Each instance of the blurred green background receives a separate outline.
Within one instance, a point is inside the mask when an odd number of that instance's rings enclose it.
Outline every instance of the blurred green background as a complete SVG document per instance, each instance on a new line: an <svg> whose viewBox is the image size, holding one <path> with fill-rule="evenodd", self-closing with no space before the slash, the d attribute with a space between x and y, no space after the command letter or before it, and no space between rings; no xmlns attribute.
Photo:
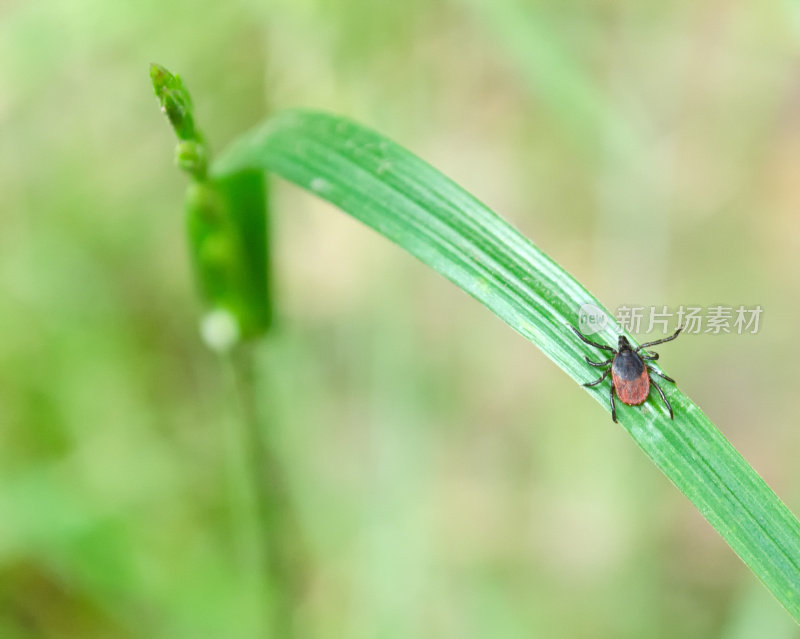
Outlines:
<svg viewBox="0 0 800 639"><path fill-rule="evenodd" d="M607 304L763 306L758 335L688 335L661 350L664 365L797 514L800 510L795 334L800 310L800 7L795 3L448 0L393 2L326 0L106 2L95 0L6 0L0 13L0 638L258 637L260 610L246 479L237 464L237 415L224 366L202 346L196 331L198 312L185 252L182 201L186 178L172 166L173 136L152 95L147 65L154 60L181 74L194 96L200 126L217 150L274 109L305 105L344 114L383 132L431 162L520 228ZM707 523L596 404L540 353L470 298L371 231L297 189L275 181L272 221L278 328L259 350L261 397L269 398L272 430L311 555L305 595L296 615L302 638L798 638L797 627Z"/></svg>

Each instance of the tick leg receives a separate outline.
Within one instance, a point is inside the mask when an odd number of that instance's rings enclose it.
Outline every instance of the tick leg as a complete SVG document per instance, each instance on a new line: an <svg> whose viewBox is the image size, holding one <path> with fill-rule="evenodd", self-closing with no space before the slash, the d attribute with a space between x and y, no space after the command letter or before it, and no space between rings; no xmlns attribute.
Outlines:
<svg viewBox="0 0 800 639"><path fill-rule="evenodd" d="M578 329L573 326L569 325L569 326L577 335L582 341L597 348L608 351L612 352L616 352L614 349L606 345L602 345L592 341L582 334Z"/></svg>
<svg viewBox="0 0 800 639"><path fill-rule="evenodd" d="M674 379L664 374L657 371L648 365L646 365L646 366L650 372L655 374L663 378L664 379L673 383L676 383Z"/></svg>
<svg viewBox="0 0 800 639"><path fill-rule="evenodd" d="M674 419L673 415L673 411L671 406L664 393L663 390L657 382L651 378L651 382L655 387L659 393L669 412L671 420Z"/></svg>
<svg viewBox="0 0 800 639"><path fill-rule="evenodd" d="M613 357L608 359L608 360L601 362L595 362L591 360L586 356L584 356L587 363L592 366L597 367L605 366L611 364L613 361Z"/></svg>
<svg viewBox="0 0 800 639"><path fill-rule="evenodd" d="M640 354L640 358L643 360L653 361L659 359L659 354L657 353L649 353L645 354Z"/></svg>
<svg viewBox="0 0 800 639"><path fill-rule="evenodd" d="M673 335L662 339L653 341L640 345L636 350L637 354L641 350L651 346L661 344L670 341L674 340L678 336L682 329L682 327L678 327L678 328Z"/></svg>
<svg viewBox="0 0 800 639"><path fill-rule="evenodd" d="M586 383L583 384L584 387L592 387L597 385L601 383L608 375L611 370L611 368L607 368L603 373L600 378L592 382Z"/></svg>
<svg viewBox="0 0 800 639"><path fill-rule="evenodd" d="M613 382L610 389L610 402L612 415L612 419L616 424L617 422L614 395L614 387Z"/></svg>

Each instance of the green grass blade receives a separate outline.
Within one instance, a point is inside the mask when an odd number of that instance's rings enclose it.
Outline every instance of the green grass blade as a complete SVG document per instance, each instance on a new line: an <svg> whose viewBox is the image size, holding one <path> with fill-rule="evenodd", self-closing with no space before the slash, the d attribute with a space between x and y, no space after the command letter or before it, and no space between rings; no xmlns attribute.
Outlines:
<svg viewBox="0 0 800 639"><path fill-rule="evenodd" d="M470 294L539 348L578 383L594 378L593 370L582 361L585 354L596 356L596 352L582 344L568 328L577 321L578 308L587 301L603 308L583 286L501 218L431 166L388 139L347 120L320 113L291 110L268 120L265 124L242 137L211 166L213 175L220 177L258 168L271 171L331 202L410 252ZM692 502L796 620L800 622L800 523L688 396L670 384L663 385L676 414L673 422L652 395L640 408L618 404L619 420L649 457ZM608 410L608 384L586 390ZM609 325L597 340L615 344L618 327Z"/></svg>

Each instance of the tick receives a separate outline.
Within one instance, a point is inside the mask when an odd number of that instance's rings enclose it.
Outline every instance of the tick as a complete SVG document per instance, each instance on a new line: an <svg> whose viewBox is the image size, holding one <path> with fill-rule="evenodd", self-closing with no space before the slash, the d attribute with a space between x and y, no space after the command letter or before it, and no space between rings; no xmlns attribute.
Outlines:
<svg viewBox="0 0 800 639"><path fill-rule="evenodd" d="M647 399L651 384L655 387L673 419L673 410L661 387L650 375L654 374L670 382L675 383L674 379L655 370L646 362L657 360L660 356L644 349L676 339L681 331L681 326L669 337L643 344L634 349L624 335L619 336L617 349L591 341L576 328L570 326L582 341L597 348L613 353L613 357L601 362L595 362L584 356L587 363L595 367L608 366L599 379L582 385L589 388L600 384L611 372L610 402L613 422L617 422L614 396L615 392L621 401L628 405L640 405Z"/></svg>

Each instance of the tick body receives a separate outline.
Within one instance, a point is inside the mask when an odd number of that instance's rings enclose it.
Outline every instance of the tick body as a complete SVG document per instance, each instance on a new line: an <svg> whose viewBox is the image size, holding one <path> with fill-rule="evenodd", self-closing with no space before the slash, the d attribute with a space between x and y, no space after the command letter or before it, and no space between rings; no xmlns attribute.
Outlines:
<svg viewBox="0 0 800 639"><path fill-rule="evenodd" d="M680 326L672 336L643 344L635 350L625 336L619 336L617 349L591 341L576 328L570 326L582 341L597 348L613 353L613 357L601 362L596 362L584 357L589 365L597 367L607 367L599 379L582 385L589 387L598 385L611 373L610 402L613 422L617 422L614 394L626 405L640 405L647 399L651 385L655 387L673 419L673 411L661 387L650 375L654 374L674 384L673 379L653 369L647 362L657 360L659 356L655 353L649 353L646 348L673 340L680 334Z"/></svg>

